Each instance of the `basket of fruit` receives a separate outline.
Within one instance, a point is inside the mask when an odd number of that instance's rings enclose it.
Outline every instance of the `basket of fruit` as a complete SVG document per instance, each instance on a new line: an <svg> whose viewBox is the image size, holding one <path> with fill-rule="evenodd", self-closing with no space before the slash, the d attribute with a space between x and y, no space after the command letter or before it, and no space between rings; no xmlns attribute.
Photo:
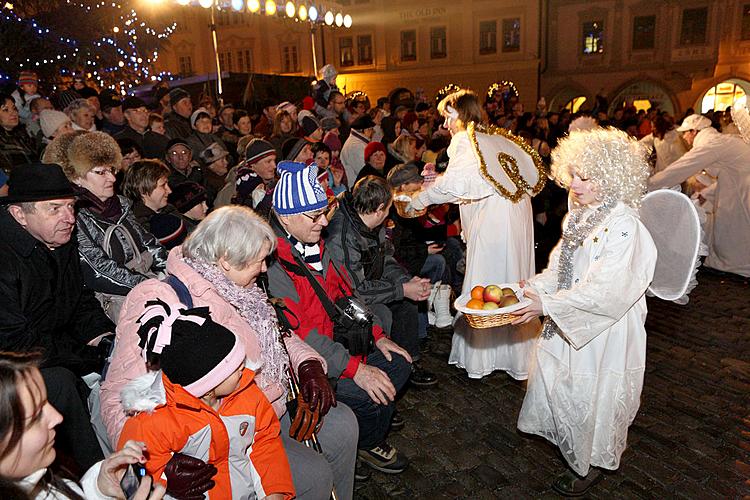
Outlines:
<svg viewBox="0 0 750 500"><path fill-rule="evenodd" d="M532 302L523 296L523 292L518 283L499 284L475 285L469 294L463 294L457 298L454 304L455 309L463 313L472 328L480 329L508 325L516 316L509 313L521 309Z"/></svg>

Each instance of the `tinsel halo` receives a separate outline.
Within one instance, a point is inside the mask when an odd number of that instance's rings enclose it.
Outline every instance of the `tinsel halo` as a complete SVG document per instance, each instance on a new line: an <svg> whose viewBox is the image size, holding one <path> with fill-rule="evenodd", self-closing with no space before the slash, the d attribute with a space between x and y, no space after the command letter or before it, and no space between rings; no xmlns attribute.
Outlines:
<svg viewBox="0 0 750 500"><path fill-rule="evenodd" d="M609 127L575 131L561 141L552 153L551 176L564 188L569 189L573 174L577 172L580 177L591 179L598 189L602 199L622 202L634 208L638 208L642 198L646 191L649 172L646 149L636 140L623 131Z"/></svg>

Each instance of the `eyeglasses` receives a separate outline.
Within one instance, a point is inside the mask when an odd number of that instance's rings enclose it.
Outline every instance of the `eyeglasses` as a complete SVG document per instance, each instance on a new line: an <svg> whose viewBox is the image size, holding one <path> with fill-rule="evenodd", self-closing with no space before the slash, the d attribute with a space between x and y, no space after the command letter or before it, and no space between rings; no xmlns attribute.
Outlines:
<svg viewBox="0 0 750 500"><path fill-rule="evenodd" d="M170 151L169 154L173 156L187 156L192 152L188 151Z"/></svg>
<svg viewBox="0 0 750 500"><path fill-rule="evenodd" d="M301 214L310 219L313 223L317 223L321 222L324 216L327 220L330 220L335 212L336 208L335 206L329 206L328 208L322 211L315 213L311 214L305 213Z"/></svg>
<svg viewBox="0 0 750 500"><path fill-rule="evenodd" d="M112 168L102 168L94 169L90 170L90 172L100 176L106 176L107 174L111 174L115 178L118 172L118 169L114 167L110 167Z"/></svg>

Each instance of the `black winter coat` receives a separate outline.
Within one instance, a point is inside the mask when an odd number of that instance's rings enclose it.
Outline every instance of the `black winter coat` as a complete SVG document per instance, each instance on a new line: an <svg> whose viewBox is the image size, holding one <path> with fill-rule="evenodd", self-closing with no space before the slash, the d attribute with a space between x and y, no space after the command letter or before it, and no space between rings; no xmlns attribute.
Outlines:
<svg viewBox="0 0 750 500"><path fill-rule="evenodd" d="M95 349L86 345L91 340L106 332L114 332L115 327L104 313L92 290L84 287L75 234L70 242L52 251L26 231L3 207L0 211L0 232L3 236L0 240L0 305L0 350L24 352L42 350L44 354L43 366L63 366L80 375L101 369Z"/></svg>

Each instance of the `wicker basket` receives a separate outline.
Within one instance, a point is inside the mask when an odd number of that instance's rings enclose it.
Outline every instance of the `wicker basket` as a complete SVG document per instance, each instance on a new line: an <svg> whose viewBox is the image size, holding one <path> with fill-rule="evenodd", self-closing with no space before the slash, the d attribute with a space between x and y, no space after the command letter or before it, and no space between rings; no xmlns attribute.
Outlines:
<svg viewBox="0 0 750 500"><path fill-rule="evenodd" d="M414 218L422 216L426 213L426 209L418 210L411 208L411 198L408 194L402 193L396 193L394 197L393 203L395 207L397 212L401 217L406 218Z"/></svg>
<svg viewBox="0 0 750 500"><path fill-rule="evenodd" d="M512 312L522 308L531 303L529 299L523 298L521 291L517 283L511 283L509 284L502 284L497 286L513 288L520 300L519 303L506 307L494 310L479 310L466 308L466 304L471 298L470 294L464 294L458 297L454 304L455 309L464 314L468 323L472 328L479 329L483 329L507 325L517 318Z"/></svg>

